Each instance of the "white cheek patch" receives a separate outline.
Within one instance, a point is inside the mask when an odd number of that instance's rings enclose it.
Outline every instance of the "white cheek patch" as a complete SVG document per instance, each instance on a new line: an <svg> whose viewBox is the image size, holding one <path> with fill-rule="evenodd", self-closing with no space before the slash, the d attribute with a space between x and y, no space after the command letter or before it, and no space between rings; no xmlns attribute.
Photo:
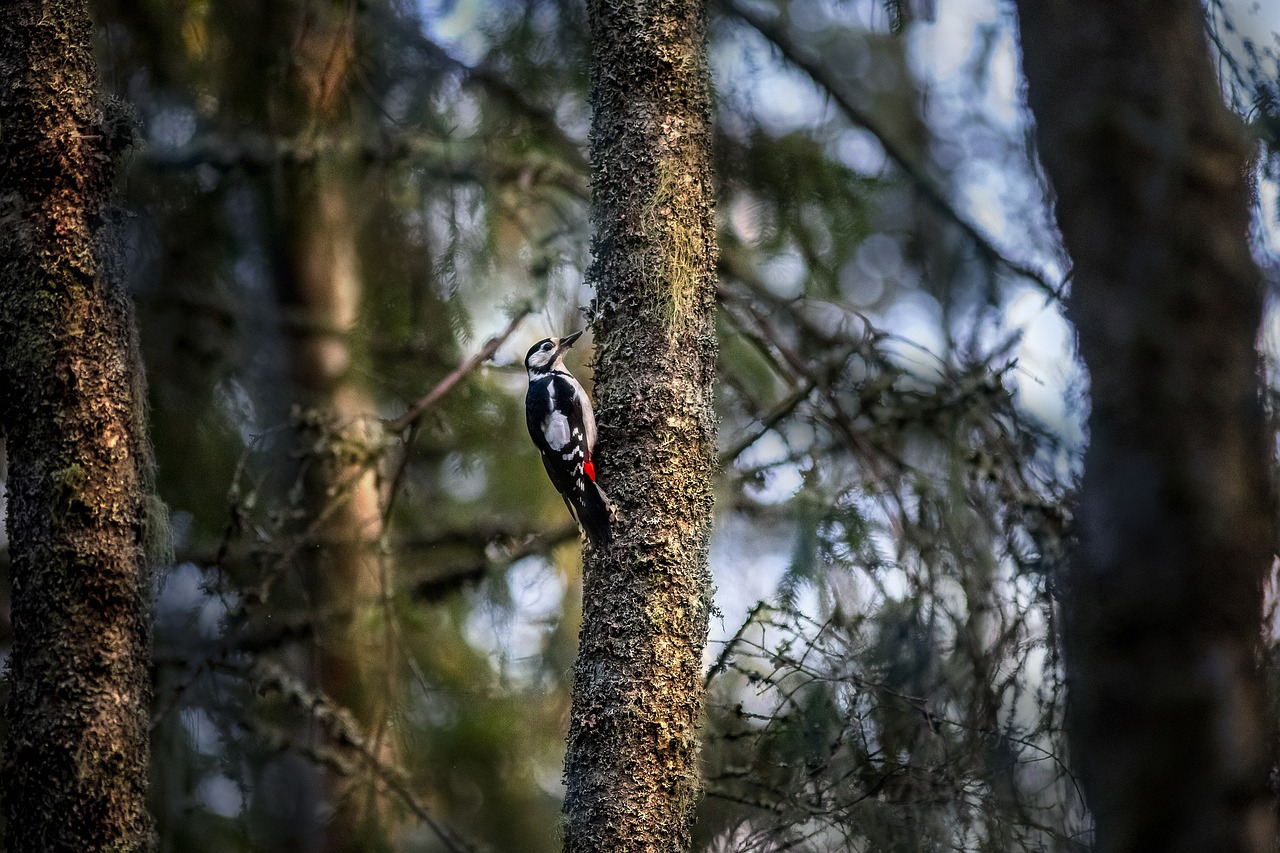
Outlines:
<svg viewBox="0 0 1280 853"><path fill-rule="evenodd" d="M554 450L560 450L570 441L570 429L568 419L564 413L553 411L543 423L543 433L549 446Z"/></svg>

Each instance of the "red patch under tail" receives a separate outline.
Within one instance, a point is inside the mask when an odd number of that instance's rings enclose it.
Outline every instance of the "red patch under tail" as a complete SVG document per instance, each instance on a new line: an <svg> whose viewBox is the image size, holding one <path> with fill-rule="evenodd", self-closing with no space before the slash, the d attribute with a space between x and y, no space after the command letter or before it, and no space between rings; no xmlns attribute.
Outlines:
<svg viewBox="0 0 1280 853"><path fill-rule="evenodd" d="M584 462L583 468L586 474L591 481L595 483L596 479L593 462L589 460Z"/></svg>

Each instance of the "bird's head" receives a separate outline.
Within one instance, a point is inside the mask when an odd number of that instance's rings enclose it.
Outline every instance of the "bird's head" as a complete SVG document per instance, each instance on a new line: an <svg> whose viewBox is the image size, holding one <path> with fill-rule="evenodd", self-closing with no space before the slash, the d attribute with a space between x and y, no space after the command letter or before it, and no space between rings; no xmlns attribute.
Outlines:
<svg viewBox="0 0 1280 853"><path fill-rule="evenodd" d="M565 351L582 335L582 330L561 338L551 337L538 342L531 347L526 355L525 366L530 375L544 374L563 366L562 362Z"/></svg>

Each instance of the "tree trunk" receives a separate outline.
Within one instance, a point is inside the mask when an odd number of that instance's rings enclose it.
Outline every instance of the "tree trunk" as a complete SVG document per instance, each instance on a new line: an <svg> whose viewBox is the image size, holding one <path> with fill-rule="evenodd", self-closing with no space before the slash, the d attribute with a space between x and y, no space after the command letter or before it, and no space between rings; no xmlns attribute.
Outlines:
<svg viewBox="0 0 1280 853"><path fill-rule="evenodd" d="M1201 6L1194 0L1149 4L1109 0L1019 0L1024 61L1043 163L1056 191L1058 222L1075 267L1069 310L1091 378L1090 440L1078 513L1079 542L1065 587L1063 636L1069 687L1069 733L1084 792L1095 816L1098 851L1270 850L1275 826L1266 797L1266 754L1257 667L1261 579L1270 562L1269 452L1259 400L1255 338L1263 310L1260 278L1249 252L1248 149L1221 99L1204 38Z"/></svg>
<svg viewBox="0 0 1280 853"><path fill-rule="evenodd" d="M355 715L360 724L378 734L377 753L390 764L395 764L395 750L386 725L391 700L384 674L392 651L384 632L371 632L368 626L382 622L382 585L390 568L374 546L381 532L381 504L375 472L359 449L376 446L378 425L371 418L377 406L351 374L353 355L350 337L355 328L362 287L356 256L356 223L348 201L349 188L332 163L294 169L282 182L289 188L283 201L285 266L281 271L281 297L289 322L289 358L293 399L311 411L300 443L314 455L306 482L307 525L322 517L324 544L308 552L305 558L311 609L317 614L315 676L321 690ZM331 777L328 794L332 814L325 828L325 850L331 853L375 847L373 839L383 835L384 797L366 795L364 788L353 789L352 780Z"/></svg>
<svg viewBox="0 0 1280 853"><path fill-rule="evenodd" d="M592 129L594 260L588 276L598 289L594 312L600 481L618 508L614 545L606 552L586 552L584 610L566 760L566 851L688 851L694 808L699 794L698 763L702 687L701 666L711 594L707 556L713 502L714 436L712 389L716 352L713 318L716 250L710 148L706 10L697 0L636 4L590 1L588 7L593 42Z"/></svg>
<svg viewBox="0 0 1280 853"><path fill-rule="evenodd" d="M316 617L314 676L321 691L352 712L360 724L377 738L374 748L385 762L395 764L395 748L387 723L392 700L385 675L392 652L387 634L369 628L383 622L383 583L390 584L389 565L374 546L381 532L381 504L376 473L364 457L377 441L376 405L352 369L356 356L352 342L364 287L358 254L359 222L355 175L361 174L359 162L334 156L309 164L287 164L272 183L278 243L275 247L278 296L287 326L290 399L307 409L307 425L299 439L309 463L305 499L308 526L323 517L323 545L307 551L305 558L309 605ZM357 31L351 4L343 0L311 4L279 4L274 14L294 24L272 27L290 40L289 73L276 97L295 129L338 137L358 135L350 91L356 72ZM324 828L324 850L333 853L386 846L386 798L364 782L329 774L327 796L330 815Z"/></svg>
<svg viewBox="0 0 1280 853"><path fill-rule="evenodd" d="M91 44L91 26L83 0L12 0L0 5L0 299L0 412L9 452L8 502L14 641L10 662L9 730L0 764L0 798L5 804L9 853L58 850L143 850L149 846L150 822L143 804L148 775L149 593L146 547L152 458L145 427L143 386L130 302L114 273L115 237L107 233L115 156L129 140L129 120L118 104L103 104Z"/></svg>

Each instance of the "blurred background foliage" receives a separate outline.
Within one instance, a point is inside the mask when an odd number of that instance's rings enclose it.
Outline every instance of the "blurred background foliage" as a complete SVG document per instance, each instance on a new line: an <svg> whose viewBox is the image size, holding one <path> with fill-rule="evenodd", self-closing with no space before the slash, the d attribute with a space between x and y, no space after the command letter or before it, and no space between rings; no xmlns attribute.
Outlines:
<svg viewBox="0 0 1280 853"><path fill-rule="evenodd" d="M533 340L582 327L588 245L588 43L582 6L557 0L93 0L106 86L135 107L142 138L121 179L163 497L172 509L176 560L158 572L152 802L161 850L557 850L561 763L580 602L578 539L524 432L522 356ZM701 850L1076 850L1088 827L1066 763L1051 597L1079 458L1084 390L1058 304L1067 278L1028 145L1008 10L994 3L887 3L876 0L720 0L711 6L721 241L718 508L712 567L717 581L698 844ZM1275 205L1275 42L1226 45L1224 85L1261 140L1260 252ZM411 422L397 419L432 389L443 391ZM589 377L589 347L578 347L571 367ZM468 361L495 335L492 362ZM1210 3L1219 31L1232 10Z"/></svg>

